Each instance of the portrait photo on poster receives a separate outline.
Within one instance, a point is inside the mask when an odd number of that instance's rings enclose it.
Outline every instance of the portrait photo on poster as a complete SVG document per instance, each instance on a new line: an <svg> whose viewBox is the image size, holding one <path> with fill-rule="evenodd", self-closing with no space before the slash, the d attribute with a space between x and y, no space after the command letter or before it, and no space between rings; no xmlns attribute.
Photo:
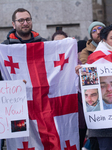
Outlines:
<svg viewBox="0 0 112 150"><path fill-rule="evenodd" d="M91 88L93 89L84 89L84 95L86 106L87 113L88 112L95 111L99 111L100 109L99 95L98 88L93 88L95 89Z"/></svg>

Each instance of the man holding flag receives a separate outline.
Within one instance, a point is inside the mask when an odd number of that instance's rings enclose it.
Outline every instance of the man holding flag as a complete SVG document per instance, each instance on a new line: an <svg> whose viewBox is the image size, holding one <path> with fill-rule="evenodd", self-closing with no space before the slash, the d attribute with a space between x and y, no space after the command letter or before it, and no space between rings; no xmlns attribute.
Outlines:
<svg viewBox="0 0 112 150"><path fill-rule="evenodd" d="M12 44L27 43L38 42L45 41L47 41L43 38L37 33L33 31L32 30L32 20L31 15L29 11L23 8L19 8L16 10L15 11L12 16L12 22L13 28L9 33L7 36L7 39L1 44ZM0 80L2 80L2 77L0 72Z"/></svg>
<svg viewBox="0 0 112 150"><path fill-rule="evenodd" d="M73 59L77 56L77 43L75 39L69 38L65 39L61 41L47 42L40 42L45 40L40 37L38 33L32 31L32 19L30 13L26 10L22 9L18 9L12 17L14 30L9 34L7 40L3 42L3 43L0 47L0 52L1 70L4 80L17 80L24 79L27 81L26 85L27 99L29 115L29 137L12 138L7 140L7 150L44 150L79 150L78 117L78 110L77 89L78 83L77 76L73 68L77 65L77 60ZM15 44L7 46L3 44ZM26 44L18 44L20 43L28 43Z"/></svg>

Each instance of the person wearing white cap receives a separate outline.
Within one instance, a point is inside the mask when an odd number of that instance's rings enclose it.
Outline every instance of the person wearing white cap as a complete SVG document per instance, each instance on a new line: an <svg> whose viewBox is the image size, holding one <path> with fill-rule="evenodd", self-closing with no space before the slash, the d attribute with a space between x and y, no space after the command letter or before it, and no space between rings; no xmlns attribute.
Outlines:
<svg viewBox="0 0 112 150"><path fill-rule="evenodd" d="M88 40L86 44L86 48L83 49L81 53L79 58L83 65L84 64L88 61L87 60L88 56L95 50L99 42L101 41L100 36L100 31L105 27L105 23L104 25L103 23L98 21L95 21L91 23L88 29L88 32L91 38L92 39Z"/></svg>

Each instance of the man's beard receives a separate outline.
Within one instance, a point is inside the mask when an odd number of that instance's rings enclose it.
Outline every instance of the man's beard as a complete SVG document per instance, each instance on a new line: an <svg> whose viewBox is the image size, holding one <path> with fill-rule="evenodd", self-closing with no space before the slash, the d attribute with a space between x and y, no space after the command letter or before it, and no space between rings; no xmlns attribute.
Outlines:
<svg viewBox="0 0 112 150"><path fill-rule="evenodd" d="M100 40L93 40L96 44L100 44L98 43L102 40L98 39Z"/></svg>
<svg viewBox="0 0 112 150"><path fill-rule="evenodd" d="M20 35L22 37L26 37L30 35L31 33L31 29L30 29L26 32L21 30L17 31L18 35Z"/></svg>
<svg viewBox="0 0 112 150"><path fill-rule="evenodd" d="M98 101L97 101L93 103L92 106L96 106Z"/></svg>
<svg viewBox="0 0 112 150"><path fill-rule="evenodd" d="M94 39L92 38L93 41L97 44L101 41L100 36L98 37L100 38Z"/></svg>

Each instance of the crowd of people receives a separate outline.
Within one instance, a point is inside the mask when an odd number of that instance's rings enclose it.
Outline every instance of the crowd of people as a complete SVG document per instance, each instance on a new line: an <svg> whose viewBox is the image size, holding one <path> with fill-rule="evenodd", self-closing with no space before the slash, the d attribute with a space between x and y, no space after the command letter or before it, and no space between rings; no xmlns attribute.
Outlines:
<svg viewBox="0 0 112 150"><path fill-rule="evenodd" d="M101 41L111 52L112 50L112 25L106 27L104 23L97 21L93 21L90 25L88 29L88 32L91 38L91 39L86 42L86 41L82 40L78 41L78 58L79 56L78 64L80 64L73 69L75 69L77 74L79 75L79 69L81 68L81 64L86 64L89 56L93 54L95 50L98 46L100 42ZM23 8L19 8L13 13L12 17L12 21L13 29L8 33L7 38L6 40L1 43L4 44L16 44L31 43L45 41L47 40L43 38L38 33L32 30L32 19L31 15L29 11ZM111 150L112 148L112 128L108 129L88 129L88 141L89 145L88 147L84 146L89 150ZM112 97L110 93L112 92L112 83L111 76L109 77L104 77L100 78L102 94L103 96L102 98L104 102L104 109L111 109L112 107ZM84 145L84 141L86 137L87 133L87 128L84 116L83 109L81 93L79 90L78 95L79 119L79 125L80 145L80 150L81 150ZM87 105L87 111L91 111L100 110L98 91L98 89L94 89L88 90L90 89L86 90L85 89L85 94ZM83 68L82 74L81 78L83 87L84 86L89 85L98 84L98 77L96 68L92 67L93 68L87 67L89 68ZM65 32L61 31L56 31L52 36L52 40L61 40L68 37L68 36ZM93 94L95 99L93 101L95 102L89 102L88 97L92 98ZM0 78L2 81L2 75Z"/></svg>

